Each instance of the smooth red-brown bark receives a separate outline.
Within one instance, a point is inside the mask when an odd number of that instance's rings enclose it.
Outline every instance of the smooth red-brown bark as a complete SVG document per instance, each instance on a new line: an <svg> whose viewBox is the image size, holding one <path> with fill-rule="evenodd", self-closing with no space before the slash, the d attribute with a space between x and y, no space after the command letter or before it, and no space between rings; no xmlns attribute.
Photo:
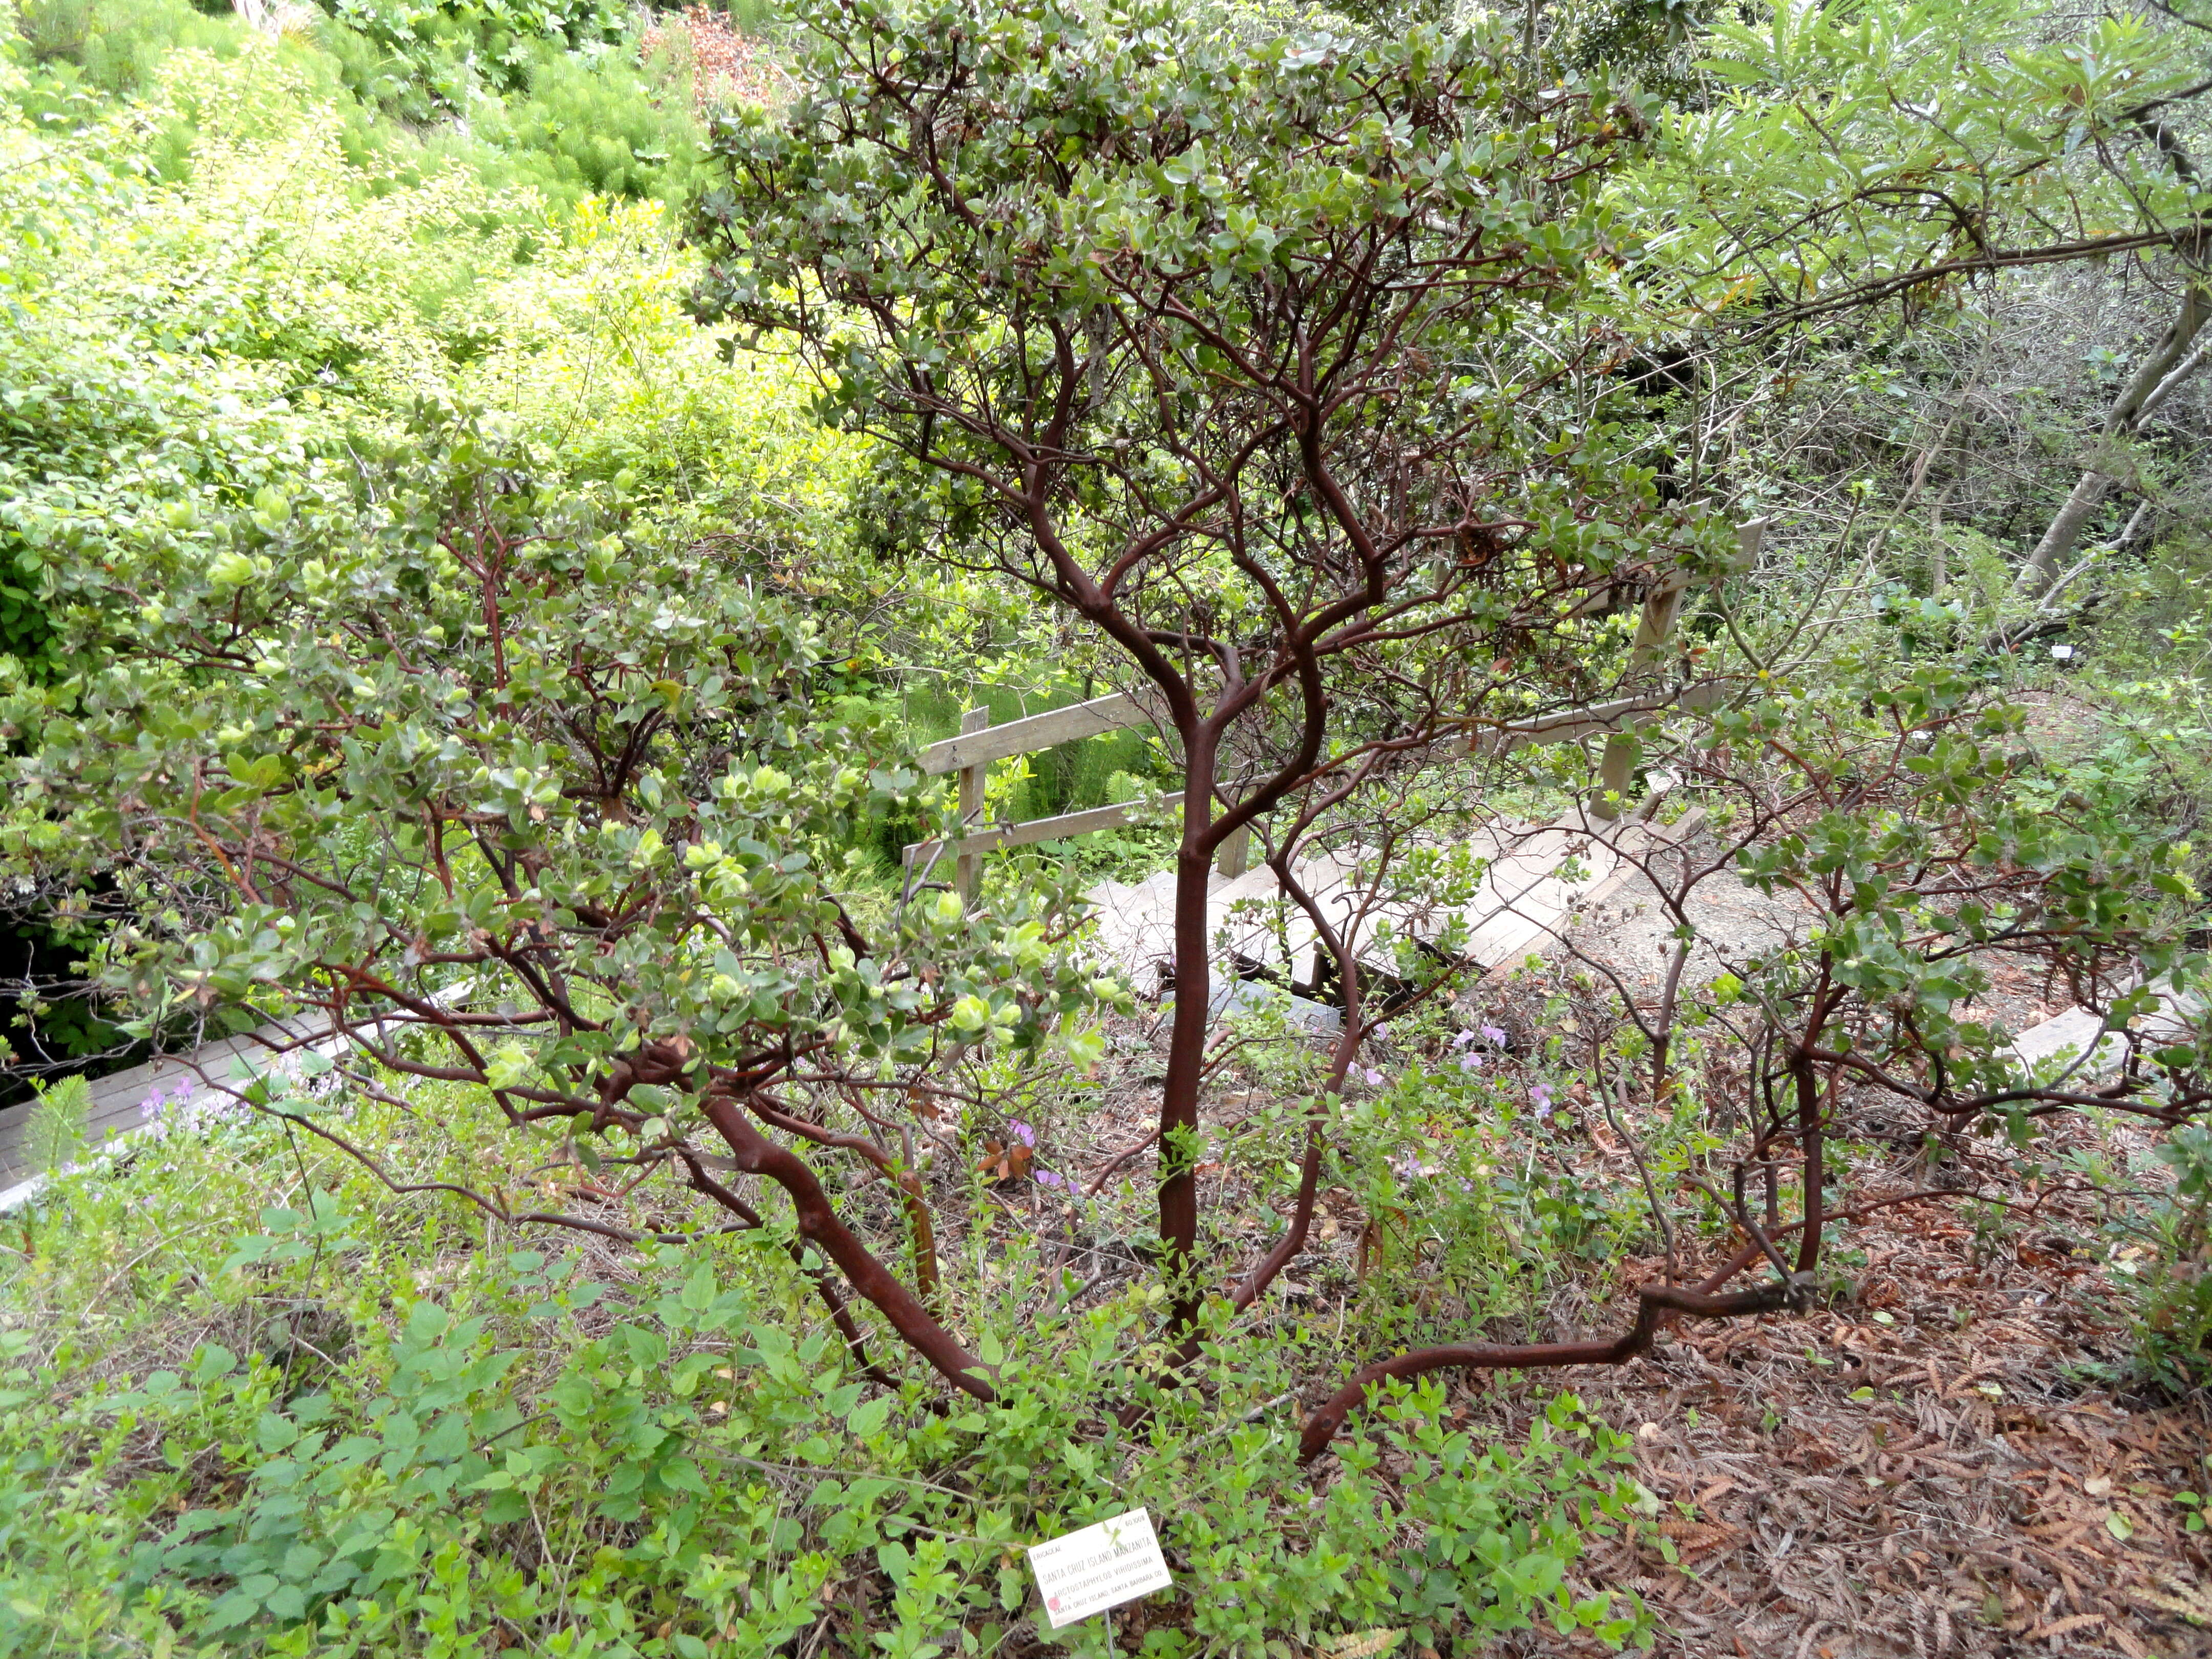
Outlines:
<svg viewBox="0 0 2212 1659"><path fill-rule="evenodd" d="M1796 1285L1774 1284L1742 1292L1715 1296L1677 1286L1649 1284L1639 1288L1638 1316L1631 1328L1616 1339L1542 1344L1452 1346L1419 1350L1363 1368L1309 1418L1301 1436L1299 1462L1310 1462L1322 1453L1351 1411L1358 1407L1371 1387L1388 1379L1405 1380L1443 1370L1515 1370L1624 1363L1650 1349L1665 1316L1671 1312L1699 1317L1731 1318L1776 1310L1788 1305L1799 1291Z"/></svg>
<svg viewBox="0 0 2212 1659"><path fill-rule="evenodd" d="M989 1368L966 1350L837 1218L812 1170L796 1154L770 1141L755 1127L738 1103L725 1094L708 1094L702 1109L729 1147L738 1170L775 1182L793 1201L800 1234L833 1260L856 1291L878 1309L905 1342L951 1383L981 1401L993 1403L997 1398Z"/></svg>

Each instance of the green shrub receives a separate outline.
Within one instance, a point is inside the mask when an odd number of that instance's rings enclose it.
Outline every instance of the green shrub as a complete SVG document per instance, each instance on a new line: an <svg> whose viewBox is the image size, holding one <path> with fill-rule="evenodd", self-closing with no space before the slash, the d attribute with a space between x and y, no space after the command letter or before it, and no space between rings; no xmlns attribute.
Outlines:
<svg viewBox="0 0 2212 1659"><path fill-rule="evenodd" d="M659 199L676 208L688 197L701 173L701 129L672 88L654 82L624 50L580 54L543 45L531 54L523 79L499 102L488 106L472 128L481 169L489 183L534 187L556 208L573 208L585 194Z"/></svg>
<svg viewBox="0 0 2212 1659"><path fill-rule="evenodd" d="M2138 1229L2149 1241L2123 1252L2118 1261L2133 1294L2136 1369L2160 1386L2185 1391L2212 1381L2212 1130L2199 1125L2177 1128L2152 1154L2174 1173L2172 1194L2147 1211Z"/></svg>
<svg viewBox="0 0 2212 1659"><path fill-rule="evenodd" d="M774 1240L613 1250L563 1234L522 1248L441 1205L385 1194L360 1170L263 1119L222 1114L174 1127L107 1179L64 1178L0 1279L0 1653L48 1650L95 1631L165 1650L175 1638L289 1654L453 1653L485 1640L604 1655L769 1654L835 1609L837 1649L909 1656L993 1650L1033 1607L1022 1546L1139 1504L1152 1510L1177 1587L1116 1616L1152 1655L1262 1654L1271 1642L1382 1628L1435 1645L1541 1621L1619 1644L1638 1633L1636 1610L1575 1580L1584 1540L1632 1524L1650 1498L1623 1476L1626 1443L1562 1395L1523 1430L1446 1427L1434 1385L1381 1399L1324 1482L1296 1469L1289 1362L1267 1336L1224 1342L1200 1388L1151 1394L1152 1422L1131 1432L1098 1408L1148 1364L1139 1291L1076 1316L1002 1318L975 1282L955 1286L1008 1384L1000 1405L947 1411L916 1381L887 1390L860 1378L833 1332L787 1334L811 1289ZM347 1129L422 1179L466 1163L465 1147L434 1143L422 1118L365 1103L346 1110ZM78 1298L100 1287L101 1343L67 1340ZM1095 1621L1057 1639L1095 1652Z"/></svg>
<svg viewBox="0 0 2212 1659"><path fill-rule="evenodd" d="M112 96L136 95L151 87L160 62L181 46L234 56L249 35L243 25L228 17L208 17L185 0L15 0L15 27L21 52L35 64L64 71L64 82L79 84Z"/></svg>
<svg viewBox="0 0 2212 1659"><path fill-rule="evenodd" d="M473 118L477 100L487 92L495 97L526 87L541 47L549 44L563 50L590 51L622 40L628 23L625 9L609 0L584 0L566 7L539 0L441 0L417 6L401 0L321 0L336 25L325 32L346 84L365 102L417 125L452 118Z"/></svg>
<svg viewBox="0 0 2212 1659"><path fill-rule="evenodd" d="M455 159L413 145L414 174L356 155L349 102L320 82L312 55L262 43L231 59L187 51L167 60L145 105L92 112L66 147L46 162L0 173L0 212L18 232L0 338L0 659L13 659L0 690L55 683L70 671L51 621L49 580L95 580L126 550L203 542L216 515L277 477L295 477L370 433L402 420L416 398L459 390L524 416L572 448L585 471L641 467L647 484L696 501L721 477L739 502L769 494L830 524L839 441L816 431L772 372L732 382L677 303L690 277L652 213L559 212L471 175L491 150ZM16 107L5 138L33 143L33 119ZM586 70L560 66L550 82L573 88Z"/></svg>

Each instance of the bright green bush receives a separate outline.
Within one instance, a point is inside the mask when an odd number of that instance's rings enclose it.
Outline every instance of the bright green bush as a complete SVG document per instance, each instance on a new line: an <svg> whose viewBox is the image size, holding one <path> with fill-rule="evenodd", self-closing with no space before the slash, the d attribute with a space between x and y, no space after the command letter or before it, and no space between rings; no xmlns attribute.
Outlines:
<svg viewBox="0 0 2212 1659"><path fill-rule="evenodd" d="M100 579L121 559L204 538L213 516L275 480L306 475L343 449L347 428L428 390L462 325L420 297L471 286L483 263L507 264L505 250L481 249L450 182L382 198L349 186L331 105L314 103L295 70L265 46L230 62L189 51L167 59L151 104L107 112L51 153L21 114L6 134L21 164L0 174L0 210L27 233L4 279L11 303L0 316L0 645L33 680L51 679L67 667L47 617L55 581ZM148 178L147 146L186 106L193 112L191 178L167 186Z"/></svg>
<svg viewBox="0 0 2212 1659"><path fill-rule="evenodd" d="M532 186L556 208L572 208L588 194L657 199L678 209L700 178L702 131L684 104L681 88L648 76L627 49L582 54L542 46L530 57L522 82L483 110L471 126L471 141L481 155L478 166L490 183Z"/></svg>
<svg viewBox="0 0 2212 1659"><path fill-rule="evenodd" d="M58 147L23 109L33 82L20 71L0 92L0 215L16 228L19 247L0 279L11 302L0 315L0 650L34 680L62 672L42 597L50 571L99 572L125 550L204 535L207 516L348 451L357 432L392 429L419 398L452 394L516 415L591 474L637 468L643 489L700 524L757 526L763 551L788 559L836 537L855 447L813 426L787 374L763 360L732 377L679 303L690 274L656 210L612 211L587 201L559 211L523 190L494 190L457 159L364 172L348 154L358 127L295 52L263 41L230 59L186 51L166 59L145 102L102 110ZM149 149L180 133L182 156L167 184Z"/></svg>
<svg viewBox="0 0 2212 1659"><path fill-rule="evenodd" d="M185 0L17 0L14 9L17 51L33 63L58 74L64 84L76 84L114 97L141 94L152 86L160 64L174 50L186 47L229 55L236 54L249 36L243 25L229 18L208 16Z"/></svg>
<svg viewBox="0 0 2212 1659"><path fill-rule="evenodd" d="M203 562L264 488L312 491L406 426L417 403L452 398L491 411L569 477L627 480L641 513L674 540L716 535L767 571L836 543L856 446L814 425L787 372L762 358L733 376L678 302L691 277L656 205L614 206L589 197L562 213L531 191L489 189L469 157L362 167L350 153L359 113L298 49L253 37L236 56L171 52L143 100L74 106L78 125L58 134L39 114L37 71L0 64L0 216L17 239L0 276L0 736L5 750L31 749L76 672L94 666L151 592L130 574ZM117 1034L76 1004L56 1002L40 1015L40 1042L63 1054L113 1047ZM70 609L80 629L66 648L52 618ZM7 1010L0 1036L24 1048Z"/></svg>
<svg viewBox="0 0 2212 1659"><path fill-rule="evenodd" d="M365 102L417 124L457 116L469 120L481 95L512 92L527 85L542 46L574 51L596 51L623 40L629 20L625 9L611 0L583 0L574 5L555 5L548 0L434 0L428 4L407 4L404 0L322 0L337 27L328 32L330 48L339 59L346 84Z"/></svg>
<svg viewBox="0 0 2212 1659"><path fill-rule="evenodd" d="M456 164L475 170L492 190L528 186L564 212L593 192L681 204L697 179L702 131L673 76L641 63L623 9L460 5L410 7L341 1L331 18L309 34L290 30L275 47L291 70L337 109L347 158L371 176L396 174L418 185L425 168ZM150 98L162 82L162 64L180 49L231 58L270 44L235 18L208 16L181 0L21 0L12 39L15 56L37 72L21 96L46 121L82 121L100 100ZM179 177L194 137L190 105L170 109L168 126L148 144L162 176Z"/></svg>

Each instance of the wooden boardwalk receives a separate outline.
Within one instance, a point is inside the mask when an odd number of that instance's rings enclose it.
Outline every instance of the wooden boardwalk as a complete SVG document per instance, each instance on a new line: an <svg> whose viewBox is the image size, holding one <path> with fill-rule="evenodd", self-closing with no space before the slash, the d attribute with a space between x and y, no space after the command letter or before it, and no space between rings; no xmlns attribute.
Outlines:
<svg viewBox="0 0 2212 1659"><path fill-rule="evenodd" d="M266 1042L297 1044L299 1038L289 1028L278 1026L216 1041L188 1054L160 1055L146 1063L93 1080L85 1148L88 1152L112 1137L140 1128L156 1103L181 1105L206 1091L204 1079L231 1081L266 1066ZM0 1210L8 1207L19 1188L39 1174L30 1164L27 1133L32 1106L27 1103L0 1109Z"/></svg>
<svg viewBox="0 0 2212 1659"><path fill-rule="evenodd" d="M1398 934L1424 940L1438 939L1456 921L1466 933L1458 954L1468 964L1488 970L1507 968L1553 944L1567 919L1632 867L1621 860L1687 832L1687 826L1660 830L1637 818L1586 823L1578 817L1547 824L1510 824L1483 831L1468 848L1487 867L1474 898L1462 906L1416 908L1400 902L1384 903L1367 917L1361 959L1387 975L1395 968L1374 943L1374 922L1386 920ZM1262 864L1235 878L1213 876L1208 898L1207 933L1219 972L1273 978L1312 991L1327 975L1317 929L1300 908L1276 908L1281 895L1273 872ZM1140 995L1159 995L1172 957L1174 873L1162 870L1138 884L1104 883L1086 895L1098 909L1097 953L1127 975ZM1356 866L1322 854L1299 863L1297 878L1326 914L1348 918L1367 903Z"/></svg>

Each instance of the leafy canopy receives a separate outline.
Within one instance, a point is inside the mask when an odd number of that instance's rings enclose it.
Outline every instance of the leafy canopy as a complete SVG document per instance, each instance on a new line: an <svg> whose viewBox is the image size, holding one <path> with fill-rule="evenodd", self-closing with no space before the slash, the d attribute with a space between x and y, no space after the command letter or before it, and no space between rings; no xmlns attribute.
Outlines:
<svg viewBox="0 0 2212 1659"><path fill-rule="evenodd" d="M1637 99L1600 81L1523 96L1510 33L1486 26L1379 42L1319 33L1251 42L1175 6L867 4L814 11L806 92L789 112L734 112L713 136L729 181L702 204L701 228L715 263L700 294L702 313L796 336L821 380L825 415L880 434L938 480L925 488L961 556L984 557L1085 609L1088 592L1054 562L1061 540L1109 596L1153 586L1170 606L1169 568L1265 630L1266 599L1221 592L1229 559L1355 565L1370 538L1400 590L1425 575L1455 526L1510 525L1518 552L1606 569L1688 550L1603 415L1542 397L1588 364L1608 324L1595 276L1629 252L1601 189L1648 126ZM1331 599L1365 586L1365 571L1330 580ZM1342 476L1344 501L1309 475L1315 465Z"/></svg>
<svg viewBox="0 0 2212 1659"><path fill-rule="evenodd" d="M2033 0L1914 0L1905 4L1821 6L1786 3L1715 21L1700 40L1718 96L1665 117L1650 161L1623 179L1613 201L1626 220L1650 232L1652 262L1637 272L1649 301L1753 319L1785 307L1838 308L1926 283L1928 271L1983 270L2165 246L2212 206L2201 181L2171 166L2162 142L2142 142L2161 111L2203 90L2184 34L2126 15L2097 19L2072 38L2054 38L2048 9Z"/></svg>
<svg viewBox="0 0 2212 1659"><path fill-rule="evenodd" d="M356 1060L487 1085L513 1121L571 1119L681 1137L684 1097L621 1068L642 1048L687 1057L689 1083L760 1085L799 1065L873 1078L932 1061L944 1044L1080 1045L1069 1021L1100 995L1057 941L1064 896L1050 887L978 919L946 895L902 909L865 939L844 907L849 848L872 813L933 811L895 734L871 706L817 697L815 634L802 617L683 549L625 530L624 480L577 485L493 424L430 412L352 486L264 487L204 564L179 558L146 583L133 647L57 692L42 750L18 763L6 850L47 881L101 879L118 920L96 965L150 1024L211 1009L234 1024L305 1009L354 1033ZM428 1050L392 1034L411 1024L431 1039Z"/></svg>

